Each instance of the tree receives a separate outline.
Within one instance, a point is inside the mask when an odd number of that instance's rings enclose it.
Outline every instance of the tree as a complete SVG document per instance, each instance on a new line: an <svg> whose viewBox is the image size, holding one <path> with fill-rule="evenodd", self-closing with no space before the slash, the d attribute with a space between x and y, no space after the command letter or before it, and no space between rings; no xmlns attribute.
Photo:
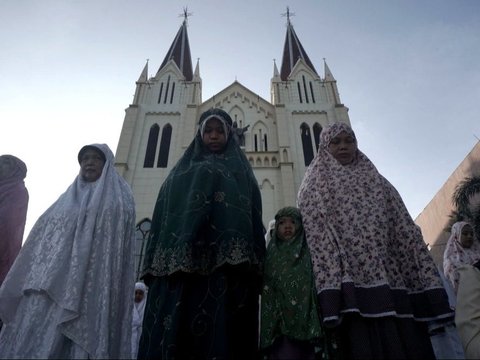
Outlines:
<svg viewBox="0 0 480 360"><path fill-rule="evenodd" d="M474 176L466 178L458 184L452 197L452 200L455 208L450 215L450 220L448 224L448 230L449 232L451 227L455 222L462 221L466 221L472 224L476 238L480 241L480 176Z"/></svg>

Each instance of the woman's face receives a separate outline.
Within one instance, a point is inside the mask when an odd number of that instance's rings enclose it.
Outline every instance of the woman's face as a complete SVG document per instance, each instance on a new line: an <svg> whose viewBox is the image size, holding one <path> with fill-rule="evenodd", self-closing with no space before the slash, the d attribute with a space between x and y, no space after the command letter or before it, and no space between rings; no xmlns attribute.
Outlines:
<svg viewBox="0 0 480 360"><path fill-rule="evenodd" d="M88 182L93 182L99 179L102 173L103 167L105 162L99 152L89 148L82 155L80 161L80 165L81 169L80 173L83 179Z"/></svg>
<svg viewBox="0 0 480 360"><path fill-rule="evenodd" d="M328 149L333 156L340 164L345 165L350 164L355 158L357 150L356 142L354 137L346 132L342 131L331 140Z"/></svg>
<svg viewBox="0 0 480 360"><path fill-rule="evenodd" d="M461 232L460 241L461 245L465 248L469 248L473 245L474 237L473 228L469 225L464 225Z"/></svg>
<svg viewBox="0 0 480 360"><path fill-rule="evenodd" d="M277 225L277 234L280 239L286 241L291 240L295 235L298 224L297 224L295 219L291 217L285 216L279 218L276 223Z"/></svg>
<svg viewBox="0 0 480 360"><path fill-rule="evenodd" d="M205 125L203 137L202 139L205 146L213 153L221 153L223 150L227 142L227 136L224 131L223 123L217 118L209 119Z"/></svg>

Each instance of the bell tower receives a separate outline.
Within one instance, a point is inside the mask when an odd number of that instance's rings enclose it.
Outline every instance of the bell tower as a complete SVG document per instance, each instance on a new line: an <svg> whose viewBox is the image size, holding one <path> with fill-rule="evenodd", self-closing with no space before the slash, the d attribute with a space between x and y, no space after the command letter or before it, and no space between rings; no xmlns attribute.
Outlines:
<svg viewBox="0 0 480 360"><path fill-rule="evenodd" d="M198 61L193 71L187 28L189 14L185 8L183 21L163 61L154 76L149 77L148 60L136 83L136 89L132 104L127 108L123 126L117 149L115 166L120 173L132 187L136 203L137 219L151 218L157 195L160 187L169 172L193 137L195 130L195 120L197 116L197 108L201 102L202 81L200 77Z"/></svg>

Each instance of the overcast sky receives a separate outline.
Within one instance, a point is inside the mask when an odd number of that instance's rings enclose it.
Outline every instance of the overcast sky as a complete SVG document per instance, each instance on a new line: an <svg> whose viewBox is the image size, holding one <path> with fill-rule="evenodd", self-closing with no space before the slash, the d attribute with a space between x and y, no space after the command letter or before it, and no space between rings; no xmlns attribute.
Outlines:
<svg viewBox="0 0 480 360"><path fill-rule="evenodd" d="M294 28L317 71L323 78L323 57L335 76L342 101L349 109L349 116L362 150L399 191L414 219L420 213L480 138L480 0L371 0L367 1L349 0L296 0L291 2L271 0L216 1L212 0L129 0L1 0L0 5L0 154L12 154L24 160L28 168L26 183L30 196L26 235L35 221L72 182L78 172L77 154L82 145L98 142L107 143L115 153L126 109L133 99L135 83L149 58L149 76L154 76L183 20L179 15L186 5L190 13L188 31L193 62L199 57L204 101L237 81L270 102L270 80L273 74L273 58L280 67L286 29L286 18L281 15L290 6Z"/></svg>

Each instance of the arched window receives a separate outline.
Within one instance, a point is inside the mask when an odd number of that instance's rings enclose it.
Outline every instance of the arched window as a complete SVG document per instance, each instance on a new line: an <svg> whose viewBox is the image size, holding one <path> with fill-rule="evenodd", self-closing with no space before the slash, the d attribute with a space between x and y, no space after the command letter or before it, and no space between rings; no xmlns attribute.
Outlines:
<svg viewBox="0 0 480 360"><path fill-rule="evenodd" d="M160 90L158 99L158 103L162 102L161 101L162 94L163 90L163 87L164 83L162 82L160 86Z"/></svg>
<svg viewBox="0 0 480 360"><path fill-rule="evenodd" d="M264 151L268 151L267 135L268 134L264 134Z"/></svg>
<svg viewBox="0 0 480 360"><path fill-rule="evenodd" d="M309 103L308 93L307 90L305 76L302 75L303 84L303 88L304 90L306 103Z"/></svg>
<svg viewBox="0 0 480 360"><path fill-rule="evenodd" d="M163 103L165 104L167 100L167 96L169 91L170 81L170 76L169 74L167 81L165 95L164 94L164 99Z"/></svg>
<svg viewBox="0 0 480 360"><path fill-rule="evenodd" d="M301 83L297 82L297 87L299 98L300 103L303 103L301 91L300 84Z"/></svg>
<svg viewBox="0 0 480 360"><path fill-rule="evenodd" d="M135 239L136 237L134 254L135 262L135 275L137 282L140 277L143 267L143 262L145 254L145 250L146 244L151 227L151 221L149 218L145 218L136 225Z"/></svg>
<svg viewBox="0 0 480 360"><path fill-rule="evenodd" d="M314 156L312 142L310 130L309 126L305 123L302 123L300 127L301 131L301 137L303 149L304 159L305 166L308 166L312 160Z"/></svg>
<svg viewBox="0 0 480 360"><path fill-rule="evenodd" d="M144 167L147 168L152 168L154 163L157 144L158 140L159 130L159 125L155 124L151 126L148 139L147 146L144 163Z"/></svg>
<svg viewBox="0 0 480 360"><path fill-rule="evenodd" d="M173 81L172 85L172 89L170 97L170 104L172 104L175 90L175 84Z"/></svg>
<svg viewBox="0 0 480 360"><path fill-rule="evenodd" d="M322 129L321 125L317 123L316 122L313 126L314 139L317 152L319 148L320 139L320 136Z"/></svg>
<svg viewBox="0 0 480 360"><path fill-rule="evenodd" d="M166 124L163 128L159 151L158 161L157 163L157 167L163 167L163 168L167 167L168 161L169 152L170 144L171 140L172 128L170 124Z"/></svg>

